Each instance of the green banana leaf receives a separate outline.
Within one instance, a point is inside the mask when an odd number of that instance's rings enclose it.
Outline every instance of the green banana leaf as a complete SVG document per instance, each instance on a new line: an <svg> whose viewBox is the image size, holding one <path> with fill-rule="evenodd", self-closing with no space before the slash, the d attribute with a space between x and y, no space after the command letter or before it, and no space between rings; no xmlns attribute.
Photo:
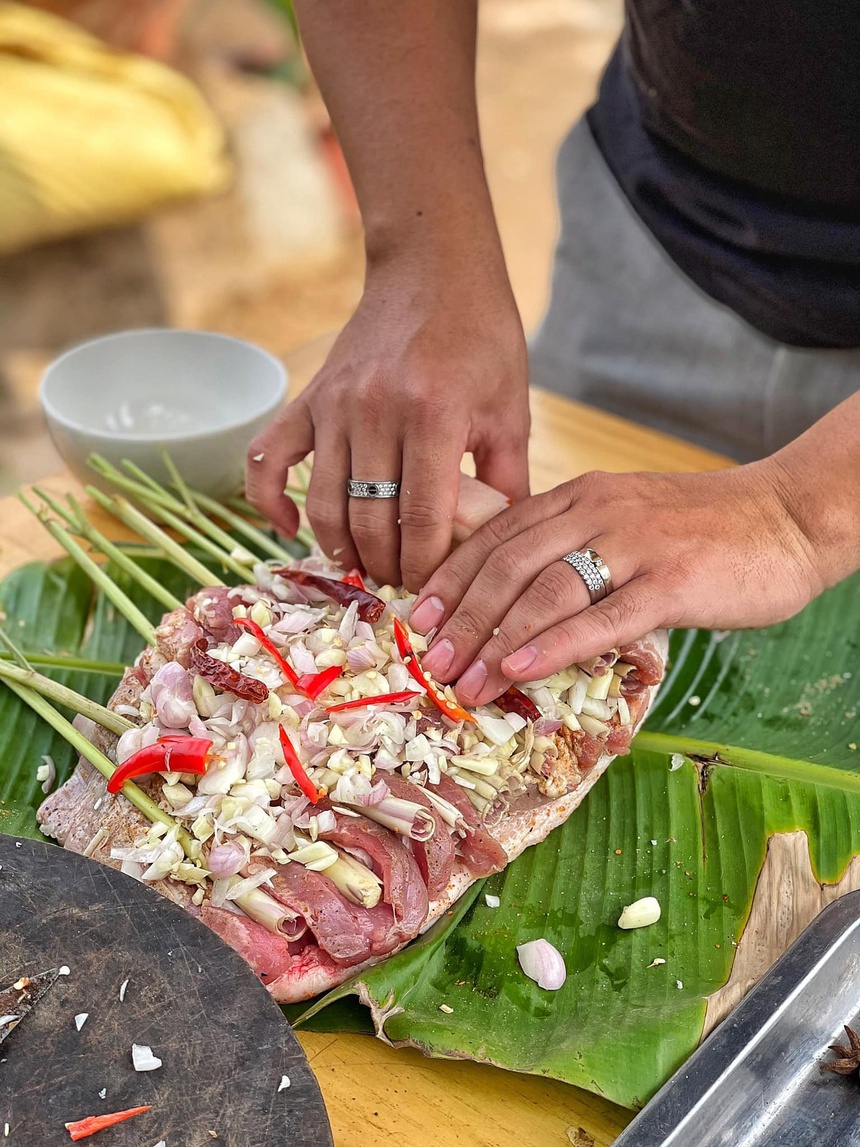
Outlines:
<svg viewBox="0 0 860 1147"><path fill-rule="evenodd" d="M451 912L410 948L291 1015L305 1025L325 1030L375 1028L386 1037L436 1055L474 1058L514 1070L557 1077L633 1108L645 1102L701 1040L708 998L726 983L745 927L770 836L800 829L808 834L812 872L821 883L836 883L860 848L860 668L858 664L860 579L854 578L826 594L796 619L768 630L728 634L678 632L673 636L671 667L659 699L630 756L617 761L566 824L498 875L473 887ZM16 570L0 588L0 602L16 640L34 655L57 652L89 660L90 669L58 673L64 681L101 701L110 693L118 665L133 659L141 641L67 562ZM34 775L43 753L51 753L62 779L74 765L70 751L8 692L0 690L0 831L36 832L33 811L42 797ZM544 935L565 955L569 978L559 992L542 991L518 970L516 945ZM616 925L623 906L646 894L658 897L663 917L649 928L624 933ZM154 561L148 566L179 596L186 588L181 575ZM154 620L160 611L130 586L128 591ZM487 907L486 892L500 896L500 908Z"/></svg>

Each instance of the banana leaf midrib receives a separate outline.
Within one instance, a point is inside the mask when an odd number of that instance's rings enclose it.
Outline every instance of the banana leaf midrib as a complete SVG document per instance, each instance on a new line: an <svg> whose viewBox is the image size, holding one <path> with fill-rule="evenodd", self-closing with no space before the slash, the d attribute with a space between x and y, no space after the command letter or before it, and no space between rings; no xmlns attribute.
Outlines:
<svg viewBox="0 0 860 1147"><path fill-rule="evenodd" d="M683 735L651 732L646 729L635 736L633 745L638 748L703 758L714 764L766 774L772 778L803 782L854 794L860 794L860 773L811 762L763 752L720 742L700 740Z"/></svg>

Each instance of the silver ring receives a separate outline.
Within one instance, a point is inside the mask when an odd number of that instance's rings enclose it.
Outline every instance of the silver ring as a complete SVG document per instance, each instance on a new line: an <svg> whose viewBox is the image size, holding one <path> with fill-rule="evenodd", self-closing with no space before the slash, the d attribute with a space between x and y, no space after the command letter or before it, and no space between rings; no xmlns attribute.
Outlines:
<svg viewBox="0 0 860 1147"><path fill-rule="evenodd" d="M601 600L613 591L613 582L609 568L597 552L591 549L587 549L583 551L574 551L564 556L562 560L575 570L587 586L592 605Z"/></svg>
<svg viewBox="0 0 860 1147"><path fill-rule="evenodd" d="M400 481L368 481L349 479L347 486L347 492L349 497L369 499L387 499L399 497L401 486Z"/></svg>

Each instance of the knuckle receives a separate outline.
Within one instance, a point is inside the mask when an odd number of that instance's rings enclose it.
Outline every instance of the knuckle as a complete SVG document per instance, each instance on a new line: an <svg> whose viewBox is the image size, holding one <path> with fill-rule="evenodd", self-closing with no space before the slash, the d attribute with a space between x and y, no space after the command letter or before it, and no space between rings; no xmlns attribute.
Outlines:
<svg viewBox="0 0 860 1147"><path fill-rule="evenodd" d="M483 634L486 624L486 620L472 602L467 600L460 605L445 627L445 634L455 642L462 641L473 642Z"/></svg>
<svg viewBox="0 0 860 1147"><path fill-rule="evenodd" d="M575 600L578 588L570 576L570 572L557 563L553 563L539 575L531 587L530 594L534 607L540 610L556 610L561 606L566 606Z"/></svg>
<svg viewBox="0 0 860 1147"><path fill-rule="evenodd" d="M410 497L403 500L400 509L400 520L403 531L415 534L428 534L436 531L442 526L444 513L440 505L420 498Z"/></svg>
<svg viewBox="0 0 860 1147"><path fill-rule="evenodd" d="M326 504L312 504L309 499L307 507L307 515L314 532L318 534L330 536L342 530L343 522L339 512Z"/></svg>
<svg viewBox="0 0 860 1147"><path fill-rule="evenodd" d="M611 594L600 603L600 616L603 630L616 633L627 628L637 615L639 611L636 597L631 594Z"/></svg>
<svg viewBox="0 0 860 1147"><path fill-rule="evenodd" d="M522 581L525 574L525 561L519 547L508 544L503 544L494 549L488 556L484 564L483 573L489 580L493 588Z"/></svg>

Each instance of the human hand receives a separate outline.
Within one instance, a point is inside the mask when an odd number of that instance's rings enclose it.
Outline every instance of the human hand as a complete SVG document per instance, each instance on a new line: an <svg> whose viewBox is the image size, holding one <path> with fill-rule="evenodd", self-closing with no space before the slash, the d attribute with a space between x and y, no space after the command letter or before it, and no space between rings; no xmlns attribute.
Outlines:
<svg viewBox="0 0 860 1147"><path fill-rule="evenodd" d="M463 704L479 705L496 698L514 681L534 681L636 639L658 626L744 628L775 623L798 613L827 583L814 547L793 512L783 470L773 459L734 469L704 474L590 473L511 507L484 525L452 554L425 586L413 610L411 622L420 633L439 627L422 666L442 683L457 681L456 691ZM600 554L612 573L615 590L593 606L583 580L560 559L569 552L588 548Z"/></svg>
<svg viewBox="0 0 860 1147"><path fill-rule="evenodd" d="M526 351L521 325L505 275L449 266L435 269L432 261L389 260L370 271L363 299L312 383L254 441L248 451L247 494L250 501L286 536L294 535L299 524L298 511L284 493L288 470L313 450L314 463L306 511L322 549L346 568L361 567L380 583L402 584L416 592L450 551L463 453L474 454L478 478L515 500L528 494L527 443L529 425ZM400 500L347 499L346 486L349 478L401 481Z"/></svg>

